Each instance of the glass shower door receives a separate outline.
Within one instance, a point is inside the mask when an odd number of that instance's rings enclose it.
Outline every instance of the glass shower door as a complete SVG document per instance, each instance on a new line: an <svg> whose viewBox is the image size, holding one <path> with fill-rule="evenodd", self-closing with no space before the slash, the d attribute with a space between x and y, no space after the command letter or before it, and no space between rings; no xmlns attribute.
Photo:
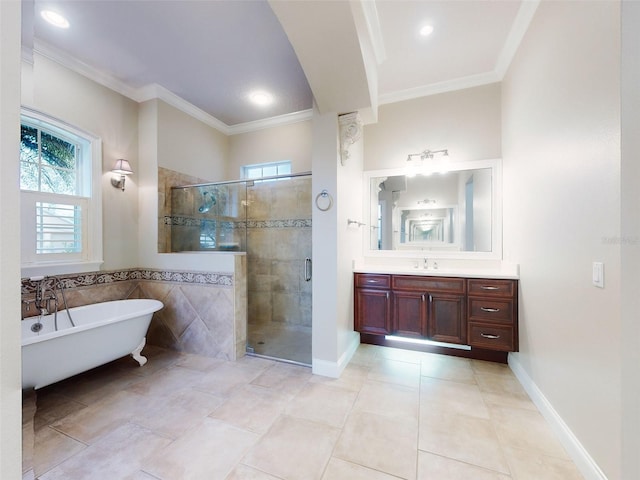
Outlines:
<svg viewBox="0 0 640 480"><path fill-rule="evenodd" d="M307 365L311 364L311 298L312 293L311 242L311 175L280 178L274 180L247 182L247 263L248 285L248 352Z"/></svg>

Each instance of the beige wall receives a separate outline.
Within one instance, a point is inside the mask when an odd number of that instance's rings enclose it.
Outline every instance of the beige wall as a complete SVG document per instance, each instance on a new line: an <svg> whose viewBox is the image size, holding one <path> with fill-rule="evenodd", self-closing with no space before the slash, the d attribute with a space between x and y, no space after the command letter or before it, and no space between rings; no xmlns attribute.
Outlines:
<svg viewBox="0 0 640 480"><path fill-rule="evenodd" d="M125 268L137 264L136 237L138 214L138 107L137 103L70 70L38 54L34 54L34 66L24 65L23 70L30 73L31 82L23 84L22 97L23 104L96 135L102 139L102 155L103 249L104 269ZM125 192L111 186L110 181L112 176L109 172L117 158L124 158L130 161L134 174L127 178Z"/></svg>
<svg viewBox="0 0 640 480"><path fill-rule="evenodd" d="M609 479L632 478L622 476L620 471L621 411L620 244L606 240L620 236L620 56L620 5L615 2L542 2L537 11L503 83L504 247L506 259L520 264L520 352L514 356L537 387ZM605 265L605 289L591 286L592 261L602 261Z"/></svg>
<svg viewBox="0 0 640 480"><path fill-rule="evenodd" d="M210 147L216 149L216 145L210 143L218 138L212 129L198 122L194 124L189 117L185 118L185 126L190 128L169 128L185 114L160 100L150 100L139 105L139 135L140 155L138 231L138 266L151 268L223 272L235 272L235 260L233 255L219 254L175 254L158 252L158 218L159 206L158 183L158 165L175 170L164 163L175 162L177 151L173 150L173 155L167 152L165 143L166 139L160 139L160 135L167 135L171 131L171 141L177 144L190 142L203 148ZM218 144L219 152L224 150L224 145Z"/></svg>
<svg viewBox="0 0 640 480"><path fill-rule="evenodd" d="M312 234L313 288L312 297L312 366L315 373L335 365L339 356L337 341L337 313L338 309L337 292L338 269L337 261L337 211L335 203L337 189L338 143L338 129L337 114L320 114L314 108L313 129L313 148L312 153L313 163L312 196L313 201L324 189L333 197L334 207L321 212L314 203L312 210ZM326 203L321 203L324 209Z"/></svg>
<svg viewBox="0 0 640 480"><path fill-rule="evenodd" d="M21 392L20 367L21 363L19 311L20 285L20 251L19 238L16 234L16 225L20 225L19 218L19 193L18 189L19 153L18 139L19 131L20 80L20 2L3 2L0 5L0 69L2 73L0 80L0 156L3 165L0 171L0 209L2 213L0 230L0 327L0 478L10 480L22 478L21 463Z"/></svg>
<svg viewBox="0 0 640 480"><path fill-rule="evenodd" d="M488 85L380 106L377 123L365 126L364 131L364 170L405 167L407 155L428 149L435 150L448 148L452 161L464 161L497 158L501 158L501 125L500 84Z"/></svg>
<svg viewBox="0 0 640 480"><path fill-rule="evenodd" d="M640 478L640 407L640 351L637 347L640 336L640 294L640 276L637 269L640 264L640 216L637 209L640 204L640 161L640 137L637 132L640 121L640 32L640 2L624 2L622 6L622 64L621 68L622 82L622 109L621 114L622 136L621 188L622 208L621 242L622 328L622 471L621 478Z"/></svg>
<svg viewBox="0 0 640 480"><path fill-rule="evenodd" d="M362 141L356 143L350 148L351 158L342 166L339 157L339 133L338 116L334 113L320 114L314 109L312 154L313 162L312 197L314 204L312 208L313 227L312 232L313 255L312 342L312 364L314 373L330 376L339 376L358 343L359 335L353 331L353 310L352 269L353 261L362 257L362 236L360 230L351 230L347 225L347 218L361 219L363 213L362 204L362 166L363 162ZM315 202L317 197L325 189L334 203L325 211L321 211ZM322 208L328 207L328 203L322 199L318 202Z"/></svg>
<svg viewBox="0 0 640 480"><path fill-rule="evenodd" d="M359 261L363 255L363 235L366 231L364 226L348 225L349 219L365 223L363 216L364 209L363 204L364 191L363 186L364 143L361 139L349 147L349 158L342 164L338 161L338 175L336 203L337 213L337 285L337 320L338 352L338 366L344 368L344 363L353 352L354 342L359 341L359 334L354 332L354 308L353 269L354 261ZM321 280L315 279L320 284Z"/></svg>
<svg viewBox="0 0 640 480"><path fill-rule="evenodd" d="M162 101L157 101L158 153L158 166L166 168L192 176L215 181L226 180L225 173L228 154L228 137L211 127Z"/></svg>
<svg viewBox="0 0 640 480"><path fill-rule="evenodd" d="M227 165L227 180L240 179L240 170L242 166L260 163L273 162L288 160L292 161L292 173L298 173L311 171L311 141L312 135L311 120L247 133L237 134L229 137L229 155Z"/></svg>

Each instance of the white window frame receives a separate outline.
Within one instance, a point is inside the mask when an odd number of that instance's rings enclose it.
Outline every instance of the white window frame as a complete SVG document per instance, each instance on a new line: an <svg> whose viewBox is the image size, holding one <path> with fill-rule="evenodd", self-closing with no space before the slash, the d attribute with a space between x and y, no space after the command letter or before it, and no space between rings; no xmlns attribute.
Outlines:
<svg viewBox="0 0 640 480"><path fill-rule="evenodd" d="M87 142L90 150L80 161L78 167L81 171L90 163L90 177L83 188L83 196L79 196L21 190L21 274L23 278L42 275L54 275L95 271L99 269L103 262L102 221L102 143L100 137L75 127L63 121L33 109L22 107L21 120L36 126L64 138L70 135L81 138ZM35 254L36 231L35 226L35 202L45 202L78 205L82 207L83 249L82 253L70 253L39 255Z"/></svg>
<svg viewBox="0 0 640 480"><path fill-rule="evenodd" d="M260 181L260 178L264 177L264 172L263 174L265 168L276 167L276 171L281 166L288 166L288 173L278 174L276 175L286 175L291 174L292 166L292 162L289 160L283 160L285 161L270 162L257 164L245 165L241 167L241 179ZM261 170L261 175L258 177L249 177L248 172L259 169Z"/></svg>

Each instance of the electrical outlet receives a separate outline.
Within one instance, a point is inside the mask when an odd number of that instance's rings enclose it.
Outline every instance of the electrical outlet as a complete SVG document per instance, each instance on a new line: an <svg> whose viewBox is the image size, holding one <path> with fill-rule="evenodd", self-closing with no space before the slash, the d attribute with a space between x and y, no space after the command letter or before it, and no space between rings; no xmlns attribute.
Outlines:
<svg viewBox="0 0 640 480"><path fill-rule="evenodd" d="M592 267L592 281L593 285L599 288L604 288L604 264L601 262L593 262Z"/></svg>

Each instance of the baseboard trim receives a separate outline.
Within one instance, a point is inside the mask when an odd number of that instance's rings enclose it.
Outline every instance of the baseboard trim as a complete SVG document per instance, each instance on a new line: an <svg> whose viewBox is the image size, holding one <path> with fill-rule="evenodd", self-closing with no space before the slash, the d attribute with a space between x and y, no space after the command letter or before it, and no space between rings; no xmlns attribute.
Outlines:
<svg viewBox="0 0 640 480"><path fill-rule="evenodd" d="M334 378L339 378L345 368L355 353L360 343L360 335L356 332L352 332L352 335L346 350L337 362L333 362L315 358L312 359L312 373L318 375Z"/></svg>
<svg viewBox="0 0 640 480"><path fill-rule="evenodd" d="M509 366L531 399L543 416L545 418L575 464L586 480L607 480L607 477L570 429L541 391L529 376L515 355L509 354L508 359Z"/></svg>

